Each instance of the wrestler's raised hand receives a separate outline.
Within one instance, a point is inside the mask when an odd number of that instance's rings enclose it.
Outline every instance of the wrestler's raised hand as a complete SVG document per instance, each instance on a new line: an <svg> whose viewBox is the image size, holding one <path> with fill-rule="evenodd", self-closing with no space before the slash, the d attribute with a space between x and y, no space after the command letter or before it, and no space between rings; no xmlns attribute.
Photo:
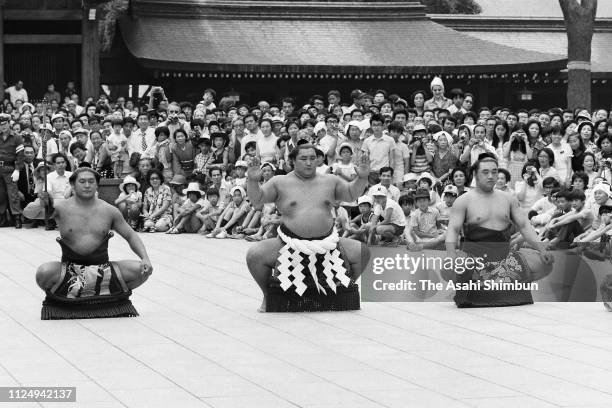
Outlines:
<svg viewBox="0 0 612 408"><path fill-rule="evenodd" d="M257 157L254 157L247 159L247 178L250 180L258 180L262 177L262 173L260 167L260 163L261 165L260 159Z"/></svg>
<svg viewBox="0 0 612 408"><path fill-rule="evenodd" d="M362 154L358 163L355 170L359 178L366 178L369 176L370 172L370 160L368 155L366 154Z"/></svg>

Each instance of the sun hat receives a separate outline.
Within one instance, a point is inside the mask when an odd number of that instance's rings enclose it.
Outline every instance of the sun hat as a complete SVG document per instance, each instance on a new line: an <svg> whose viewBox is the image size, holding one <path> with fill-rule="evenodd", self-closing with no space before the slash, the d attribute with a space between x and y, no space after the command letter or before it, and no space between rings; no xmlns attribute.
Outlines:
<svg viewBox="0 0 612 408"><path fill-rule="evenodd" d="M419 198L425 198L429 199L431 198L428 190L424 189L417 189L417 190L414 197L415 200Z"/></svg>
<svg viewBox="0 0 612 408"><path fill-rule="evenodd" d="M179 174L176 175L172 176L174 177L169 182L169 184L174 185L183 185L187 184L186 176Z"/></svg>
<svg viewBox="0 0 612 408"><path fill-rule="evenodd" d="M246 161L240 160L236 162L234 166L235 168L240 167L248 168L248 165Z"/></svg>
<svg viewBox="0 0 612 408"><path fill-rule="evenodd" d="M347 148L350 149L352 155L354 153L352 145L346 142L345 142L341 144L338 150L338 152L341 152L343 148Z"/></svg>
<svg viewBox="0 0 612 408"><path fill-rule="evenodd" d="M205 194L206 193L201 190L200 191L200 186L198 182L190 182L187 188L183 190L183 194L187 194L191 192L198 193L201 195L199 196L204 196Z"/></svg>
<svg viewBox="0 0 612 408"><path fill-rule="evenodd" d="M422 180L427 179L430 181L430 186L432 186L435 184L435 180L433 176L429 173L427 172L423 172L419 177L417 182L420 183Z"/></svg>
<svg viewBox="0 0 612 408"><path fill-rule="evenodd" d="M140 184L133 176L129 175L127 175L123 180L121 184L119 185L119 189L121 192L125 192L124 187L129 184L135 184L138 191L139 187L140 189Z"/></svg>

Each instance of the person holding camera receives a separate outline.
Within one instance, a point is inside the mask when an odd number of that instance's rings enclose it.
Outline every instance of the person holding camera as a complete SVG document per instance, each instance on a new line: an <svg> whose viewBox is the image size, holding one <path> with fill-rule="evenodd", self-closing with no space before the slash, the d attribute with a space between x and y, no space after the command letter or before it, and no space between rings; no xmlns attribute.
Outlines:
<svg viewBox="0 0 612 408"><path fill-rule="evenodd" d="M496 157L497 157L496 149L485 141L487 131L485 126L481 125L476 125L473 130L473 135L465 147L459 159L462 164L469 163L470 167L477 161L479 156L484 153L490 153Z"/></svg>
<svg viewBox="0 0 612 408"><path fill-rule="evenodd" d="M604 135L598 139L597 144L599 151L597 154L599 165L599 176L605 179L608 183L612 183L612 135Z"/></svg>
<svg viewBox="0 0 612 408"><path fill-rule="evenodd" d="M542 197L542 192L540 186L542 183L542 178L539 174L535 162L530 160L526 162L522 169L520 181L517 181L515 185L515 191L520 207L527 212L533 205L536 201Z"/></svg>

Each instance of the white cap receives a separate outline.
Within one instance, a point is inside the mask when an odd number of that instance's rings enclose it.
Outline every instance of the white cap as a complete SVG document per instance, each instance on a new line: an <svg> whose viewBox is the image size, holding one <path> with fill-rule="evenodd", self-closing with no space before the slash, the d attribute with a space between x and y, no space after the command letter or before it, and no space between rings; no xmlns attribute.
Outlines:
<svg viewBox="0 0 612 408"><path fill-rule="evenodd" d="M444 189L443 191L443 195L448 193L449 194L459 195L458 194L458 190L456 186L452 185L447 185Z"/></svg>
<svg viewBox="0 0 612 408"><path fill-rule="evenodd" d="M248 168L248 165L246 161L240 160L238 162L237 160L234 166L235 167L243 167Z"/></svg>
<svg viewBox="0 0 612 408"><path fill-rule="evenodd" d="M233 195L235 191L240 191L242 196L244 197L246 195L246 191L245 190L242 186L234 186L230 191L231 195Z"/></svg>
<svg viewBox="0 0 612 408"><path fill-rule="evenodd" d="M362 204L363 203L367 203L371 205L373 205L373 201L371 197L367 195L365 195L360 197L359 196L357 203L358 201L358 205Z"/></svg>
<svg viewBox="0 0 612 408"><path fill-rule="evenodd" d="M381 185L376 185L378 186L373 186L370 191L370 194L375 197L376 196L385 196L386 198L388 191L387 193L387 188Z"/></svg>

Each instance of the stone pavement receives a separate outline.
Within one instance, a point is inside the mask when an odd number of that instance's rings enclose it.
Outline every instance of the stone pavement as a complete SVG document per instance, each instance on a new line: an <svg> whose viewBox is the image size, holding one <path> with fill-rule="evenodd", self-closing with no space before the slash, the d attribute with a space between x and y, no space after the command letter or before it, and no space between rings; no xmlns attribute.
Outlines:
<svg viewBox="0 0 612 408"><path fill-rule="evenodd" d="M142 235L156 269L152 278L131 297L141 316L137 318L66 321L40 321L40 308L43 295L34 282L34 271L41 262L59 259L60 248L54 241L57 231L0 229L0 386L77 386L77 403L19 403L17 407L214 407L275 408L279 407L338 408L346 407L453 408L544 408L553 407L610 408L612 404L612 317L599 303L569 304L544 303L516 308L459 310L451 303L363 303L361 312L294 314L262 314L255 312L260 303L259 288L252 282L243 259L249 243L230 240L208 240L200 236L152 234ZM111 259L133 258L127 244L117 235L110 243Z"/></svg>

